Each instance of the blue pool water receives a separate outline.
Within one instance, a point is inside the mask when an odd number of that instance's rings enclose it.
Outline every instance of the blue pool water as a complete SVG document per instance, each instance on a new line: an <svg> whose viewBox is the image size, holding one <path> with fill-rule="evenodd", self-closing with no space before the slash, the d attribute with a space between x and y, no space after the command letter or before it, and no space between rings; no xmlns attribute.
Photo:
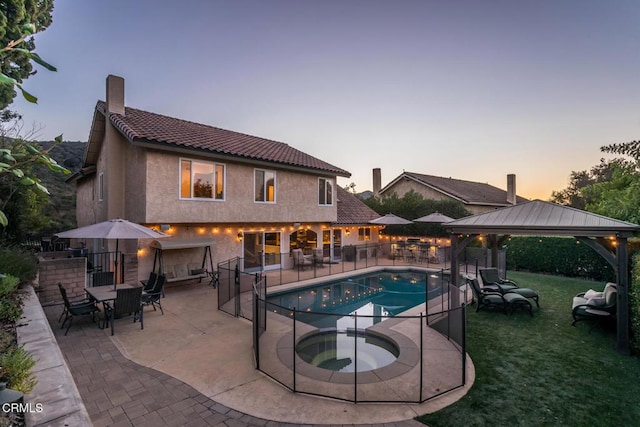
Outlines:
<svg viewBox="0 0 640 427"><path fill-rule="evenodd" d="M442 281L440 273L406 270L408 271L383 271L330 282L312 287L269 295L266 302L285 308L292 308L298 311L296 319L319 328L335 328L342 330L355 327L362 329L379 322L385 317L397 315L417 305L424 303L426 298L432 298L441 294ZM359 316L356 327L353 317L355 313Z"/></svg>

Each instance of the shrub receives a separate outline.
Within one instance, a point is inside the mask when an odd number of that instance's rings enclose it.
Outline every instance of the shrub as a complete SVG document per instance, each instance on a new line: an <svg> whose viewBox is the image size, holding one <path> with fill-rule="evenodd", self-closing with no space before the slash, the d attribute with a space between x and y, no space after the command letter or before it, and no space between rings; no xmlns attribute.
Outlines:
<svg viewBox="0 0 640 427"><path fill-rule="evenodd" d="M1 269L0 273L7 274L18 277L21 283L27 282L32 280L35 278L37 270L37 260L34 254L16 246L0 246L0 263Z"/></svg>
<svg viewBox="0 0 640 427"><path fill-rule="evenodd" d="M4 298L10 295L17 290L20 281L18 277L8 275L0 277L0 298Z"/></svg>
<svg viewBox="0 0 640 427"><path fill-rule="evenodd" d="M640 354L640 254L635 254L632 259L631 266L631 278L629 294L630 313L631 323L631 349L634 354Z"/></svg>
<svg viewBox="0 0 640 427"><path fill-rule="evenodd" d="M15 338L14 334L3 328L0 328L0 353L2 353L6 352L9 347L15 344L16 339Z"/></svg>
<svg viewBox="0 0 640 427"><path fill-rule="evenodd" d="M560 237L513 237L508 241L507 262L507 268L509 269L585 278L600 281L615 281L615 272L608 262L589 246L579 243L574 238Z"/></svg>
<svg viewBox="0 0 640 427"><path fill-rule="evenodd" d="M31 372L36 363L32 356L21 346L17 347L13 347L5 353L0 356L0 379L7 382L7 387L24 393L28 393L34 388L37 383L36 379Z"/></svg>
<svg viewBox="0 0 640 427"><path fill-rule="evenodd" d="M15 296L12 298L4 298L0 299L0 323L8 323L12 324L17 322L21 318L23 311L21 298Z"/></svg>

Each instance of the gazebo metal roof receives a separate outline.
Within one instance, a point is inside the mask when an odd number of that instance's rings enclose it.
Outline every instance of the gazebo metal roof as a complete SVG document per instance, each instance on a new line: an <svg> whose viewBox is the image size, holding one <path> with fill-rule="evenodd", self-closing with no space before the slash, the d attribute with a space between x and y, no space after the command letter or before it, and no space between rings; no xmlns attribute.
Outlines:
<svg viewBox="0 0 640 427"><path fill-rule="evenodd" d="M480 234L522 234L604 237L619 235L629 237L640 230L639 225L610 218L569 207L539 200L534 200L529 202L494 210L490 212L467 217L445 224L445 228L453 233Z"/></svg>

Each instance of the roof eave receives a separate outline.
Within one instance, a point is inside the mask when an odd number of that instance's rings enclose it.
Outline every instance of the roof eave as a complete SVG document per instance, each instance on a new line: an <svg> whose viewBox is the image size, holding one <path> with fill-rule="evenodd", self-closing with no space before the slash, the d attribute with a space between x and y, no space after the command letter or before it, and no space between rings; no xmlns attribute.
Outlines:
<svg viewBox="0 0 640 427"><path fill-rule="evenodd" d="M512 235L533 235L576 236L601 237L609 237L614 236L626 238L634 236L638 231L638 229L618 229L616 230L609 228L561 227L531 227L523 226L522 228L508 227L491 227L475 225L459 225L457 226L445 226L445 229L452 234L489 234Z"/></svg>
<svg viewBox="0 0 640 427"><path fill-rule="evenodd" d="M469 204L470 202L458 196L454 195L439 188L429 184L425 182L410 174L404 172L380 190L379 194L383 195L382 194L390 189L394 185L403 178L411 180L419 184L429 188L446 196L461 202L464 204Z"/></svg>
<svg viewBox="0 0 640 427"><path fill-rule="evenodd" d="M189 147L183 147L172 144L156 141L151 141L137 138L132 140L132 144L143 148L159 150L182 154L188 154L193 155L196 153L201 156L219 160L239 162L262 166L273 167L277 164L279 168L310 173L314 173L326 176L339 176L347 178L352 177L349 172L341 170L331 170L300 166L279 162L266 160L256 159L249 157L237 155L219 153L208 150Z"/></svg>

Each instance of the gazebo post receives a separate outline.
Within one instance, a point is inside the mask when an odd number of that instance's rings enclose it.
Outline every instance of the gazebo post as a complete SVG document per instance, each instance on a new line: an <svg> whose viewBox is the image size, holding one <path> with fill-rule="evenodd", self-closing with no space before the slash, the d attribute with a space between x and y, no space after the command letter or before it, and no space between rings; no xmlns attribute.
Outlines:
<svg viewBox="0 0 640 427"><path fill-rule="evenodd" d="M628 294L629 284L628 255L627 238L618 233L616 245L617 264L617 342L616 349L619 353L626 354L630 354L629 341L629 299Z"/></svg>

